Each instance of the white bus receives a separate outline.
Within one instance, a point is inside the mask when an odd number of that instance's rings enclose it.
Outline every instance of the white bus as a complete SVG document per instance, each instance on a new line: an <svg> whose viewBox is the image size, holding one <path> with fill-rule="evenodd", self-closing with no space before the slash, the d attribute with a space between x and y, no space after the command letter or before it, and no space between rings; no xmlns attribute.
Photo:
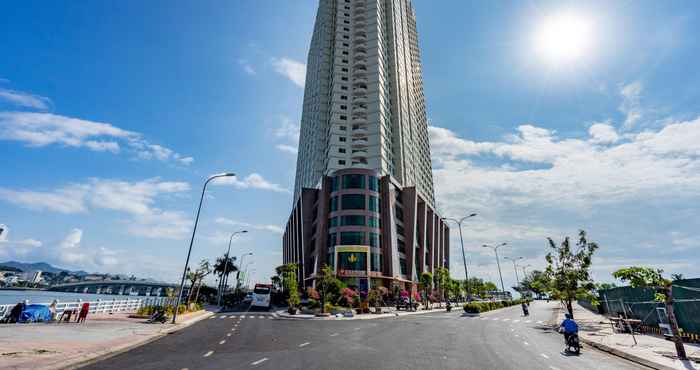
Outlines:
<svg viewBox="0 0 700 370"><path fill-rule="evenodd" d="M253 307L261 307L267 309L270 307L272 284L256 284L253 293L253 297L251 305Z"/></svg>

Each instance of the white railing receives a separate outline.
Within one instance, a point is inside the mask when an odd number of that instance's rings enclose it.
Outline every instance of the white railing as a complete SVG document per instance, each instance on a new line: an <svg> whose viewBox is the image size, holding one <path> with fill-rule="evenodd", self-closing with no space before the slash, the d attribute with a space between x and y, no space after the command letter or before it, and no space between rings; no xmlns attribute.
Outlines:
<svg viewBox="0 0 700 370"><path fill-rule="evenodd" d="M75 310L79 311L84 303L89 303L89 314L124 312L136 312L140 307L151 306L158 306L170 303L168 298L164 297L151 297L140 299L125 299L119 300L115 299L109 300L82 301L58 302L56 306L56 313L58 318L64 311L71 310ZM16 304L0 305L0 319L8 315ZM51 303L38 303L47 306Z"/></svg>

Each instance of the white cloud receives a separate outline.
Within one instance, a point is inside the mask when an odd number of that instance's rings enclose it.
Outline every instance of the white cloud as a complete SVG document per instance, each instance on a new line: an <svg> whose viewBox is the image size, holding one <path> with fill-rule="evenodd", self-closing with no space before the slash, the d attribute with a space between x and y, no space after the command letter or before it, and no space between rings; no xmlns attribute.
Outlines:
<svg viewBox="0 0 700 370"><path fill-rule="evenodd" d="M182 182L172 182L160 181L156 178L135 182L92 178L87 183L79 184L73 184L51 191L37 191L15 190L0 188L0 199L27 208L35 210L45 210L68 214L85 213L95 209L118 211L129 215L131 219L125 220L127 230L130 234L153 238L181 239L189 232L190 224L189 218L181 212L165 211L154 206L157 197L169 194L181 194L190 190L189 184Z"/></svg>
<svg viewBox="0 0 700 370"><path fill-rule="evenodd" d="M11 245L15 248L21 248L26 247L33 248L40 247L43 243L38 240L30 238L18 240L9 240L10 228L4 224L0 224L0 229L2 229L2 233L0 233L0 243L3 243L7 245Z"/></svg>
<svg viewBox="0 0 700 370"><path fill-rule="evenodd" d="M118 153L121 149L120 141L139 158L166 161L172 160L185 165L191 164L195 160L191 157L185 157L163 146L149 143L138 133L122 129L107 123L78 119L49 113L4 111L0 113L0 140L19 141L31 147L42 147L50 145L61 145L69 147L86 148L93 151Z"/></svg>
<svg viewBox="0 0 700 370"><path fill-rule="evenodd" d="M294 146L285 144L277 144L275 147L279 150L285 152L296 155L298 152L298 148Z"/></svg>
<svg viewBox="0 0 700 370"><path fill-rule="evenodd" d="M218 179L214 184L225 185L232 185L237 188L242 189L257 189L283 193L289 193L290 191L278 184L272 183L265 179L259 173L252 173L241 180L236 177L227 177Z"/></svg>
<svg viewBox="0 0 700 370"><path fill-rule="evenodd" d="M247 74L252 75L256 75L256 72L252 65L245 59L239 59L238 62L239 64Z"/></svg>
<svg viewBox="0 0 700 370"><path fill-rule="evenodd" d="M60 248L65 249L73 249L78 247L82 239L83 233L81 229L74 228L64 239L59 245Z"/></svg>
<svg viewBox="0 0 700 370"><path fill-rule="evenodd" d="M619 109L626 117L623 126L626 129L630 129L643 117L643 112L640 103L641 94L643 90L643 86L639 80L631 83L621 86L620 93L623 99Z"/></svg>
<svg viewBox="0 0 700 370"><path fill-rule="evenodd" d="M589 129L589 134L591 137L591 142L599 144L611 144L616 142L619 140L619 136L616 131L614 127L608 122L604 123L594 123Z"/></svg>
<svg viewBox="0 0 700 370"><path fill-rule="evenodd" d="M17 91L10 90L6 89L0 89L0 100L4 100L12 104L23 107L36 109L41 110L48 110L51 103L51 101L49 98Z"/></svg>
<svg viewBox="0 0 700 370"><path fill-rule="evenodd" d="M233 226L257 230L267 231L278 234L283 234L284 230L281 226L269 224L253 224L234 220L222 217L220 217L215 220L216 223L224 225Z"/></svg>
<svg viewBox="0 0 700 370"><path fill-rule="evenodd" d="M280 58L272 58L271 61L273 67L276 72L284 76L298 86L303 88L305 84L306 66L305 64L286 57Z"/></svg>

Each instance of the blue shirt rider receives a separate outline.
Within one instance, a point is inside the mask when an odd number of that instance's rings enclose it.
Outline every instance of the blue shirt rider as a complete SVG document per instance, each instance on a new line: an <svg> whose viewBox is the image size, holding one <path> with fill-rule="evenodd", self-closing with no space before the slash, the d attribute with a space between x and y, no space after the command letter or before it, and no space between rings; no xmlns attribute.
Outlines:
<svg viewBox="0 0 700 370"><path fill-rule="evenodd" d="M566 316L565 320L561 323L560 327L564 329L565 340L568 344L568 340L571 335L579 333L578 332L579 328L577 323L572 319L572 315L568 313L564 315Z"/></svg>

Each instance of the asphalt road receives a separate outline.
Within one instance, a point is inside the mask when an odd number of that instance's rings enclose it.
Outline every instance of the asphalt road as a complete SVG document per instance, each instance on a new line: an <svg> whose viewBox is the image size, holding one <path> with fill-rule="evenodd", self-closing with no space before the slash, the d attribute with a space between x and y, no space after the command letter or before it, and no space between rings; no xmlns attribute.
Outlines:
<svg viewBox="0 0 700 370"><path fill-rule="evenodd" d="M276 319L266 312L244 312L220 314L146 345L89 366L84 369L273 369L547 369L555 370L584 369L639 369L639 366L613 356L584 347L581 356L569 356L563 353L563 337L543 325L552 317L551 304L536 302L531 305L531 316L523 318L519 306L484 314L480 317L465 317L461 311L372 320L330 321L313 321Z"/></svg>

